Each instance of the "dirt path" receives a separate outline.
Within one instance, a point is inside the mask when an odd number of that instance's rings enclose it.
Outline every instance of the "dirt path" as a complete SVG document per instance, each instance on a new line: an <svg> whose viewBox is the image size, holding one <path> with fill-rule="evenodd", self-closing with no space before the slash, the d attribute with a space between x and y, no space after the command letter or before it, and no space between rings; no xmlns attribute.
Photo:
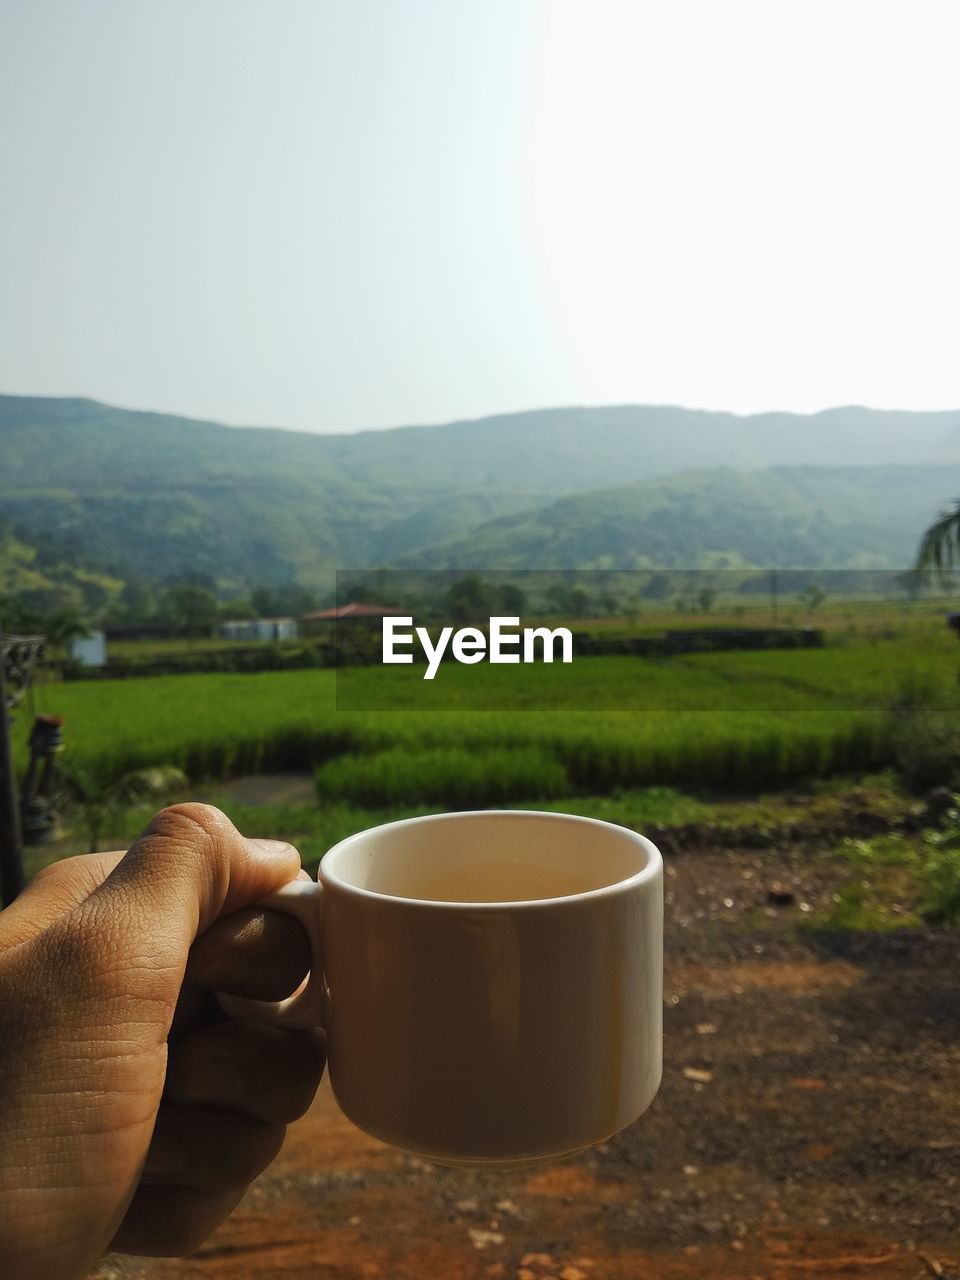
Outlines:
<svg viewBox="0 0 960 1280"><path fill-rule="evenodd" d="M798 1280L803 1277L886 1280L960 1276L960 934L824 940L799 932L803 903L815 909L831 891L839 872L820 863L814 871L802 855L717 852L668 860L664 1084L648 1115L608 1144L573 1161L526 1174L498 1175L441 1170L409 1159L358 1132L341 1117L325 1085L307 1117L291 1129L284 1151L213 1240L190 1262L111 1259L96 1273L105 1280L229 1277L233 1280L423 1280L709 1280ZM768 907L765 888L774 878L795 891L794 904Z"/></svg>

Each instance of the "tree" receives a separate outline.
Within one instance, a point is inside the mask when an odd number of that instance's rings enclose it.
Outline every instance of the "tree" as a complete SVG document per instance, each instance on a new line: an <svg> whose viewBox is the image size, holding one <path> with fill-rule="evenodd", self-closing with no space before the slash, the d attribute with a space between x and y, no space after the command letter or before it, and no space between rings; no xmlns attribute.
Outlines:
<svg viewBox="0 0 960 1280"><path fill-rule="evenodd" d="M134 804L151 800L188 785L187 777L174 766L159 766L111 777L109 773L85 768L73 763L57 765L59 787L66 803L75 809L88 838L88 852L95 853L102 834L115 834L106 830L108 822L120 822L124 809Z"/></svg>
<svg viewBox="0 0 960 1280"><path fill-rule="evenodd" d="M826 593L823 587L815 583L807 586L803 591L799 593L799 600L806 608L808 614L813 613L823 602L826 597Z"/></svg>
<svg viewBox="0 0 960 1280"><path fill-rule="evenodd" d="M244 620L250 620L255 619L259 616L250 599L246 597L238 597L220 606L220 618L225 621Z"/></svg>
<svg viewBox="0 0 960 1280"><path fill-rule="evenodd" d="M904 592L908 599L915 602L919 596L927 574L926 569L916 567L899 573L895 577L895 581Z"/></svg>
<svg viewBox="0 0 960 1280"><path fill-rule="evenodd" d="M250 594L250 599L255 617L278 617L277 599L272 588L264 586L258 586Z"/></svg>
<svg viewBox="0 0 960 1280"><path fill-rule="evenodd" d="M669 595L672 588L671 577L665 573L654 573L647 581L642 589L642 596L647 599L664 601Z"/></svg>
<svg viewBox="0 0 960 1280"><path fill-rule="evenodd" d="M506 583L499 587L499 603L504 615L509 616L520 616L524 613L527 601L525 592L518 586L512 583Z"/></svg>
<svg viewBox="0 0 960 1280"><path fill-rule="evenodd" d="M164 600L164 611L173 630L183 633L188 636L209 635L217 622L219 614L219 607L216 597L209 591L203 588L186 585L179 585L168 588Z"/></svg>
<svg viewBox="0 0 960 1280"><path fill-rule="evenodd" d="M960 564L960 499L954 499L954 507L945 509L923 535L912 572L924 573L932 570L942 583L950 569Z"/></svg>
<svg viewBox="0 0 960 1280"><path fill-rule="evenodd" d="M569 591L568 600L569 613L576 619L581 619L587 617L591 610L591 602L589 594L582 588L575 587Z"/></svg>
<svg viewBox="0 0 960 1280"><path fill-rule="evenodd" d="M43 630L43 620L41 615L26 607L20 598L14 595L0 595L0 631L12 634L40 634Z"/></svg>
<svg viewBox="0 0 960 1280"><path fill-rule="evenodd" d="M490 586L478 574L470 574L453 582L447 590L447 600L455 620L460 623L473 623L487 620L493 613L494 598Z"/></svg>
<svg viewBox="0 0 960 1280"><path fill-rule="evenodd" d="M158 608L158 591L154 584L146 580L136 579L127 582L121 591L119 599L112 612L124 620L125 625L136 628L149 626L151 622L155 622Z"/></svg>
<svg viewBox="0 0 960 1280"><path fill-rule="evenodd" d="M41 622L41 629L51 649L65 658L69 644L73 640L90 636L91 628L78 611L70 608L64 608L50 615Z"/></svg>
<svg viewBox="0 0 960 1280"><path fill-rule="evenodd" d="M215 594L217 590L217 581L210 573L193 568L189 568L168 576L165 581L166 587L188 586L203 589Z"/></svg>
<svg viewBox="0 0 960 1280"><path fill-rule="evenodd" d="M270 618L291 616L298 617L319 608L318 599L314 593L294 583L290 583L277 588L261 585L252 589L249 599L254 611L253 617ZM376 595L365 596L362 585L355 594L351 589L350 600L386 603L390 602L377 599ZM339 603L348 603L346 599Z"/></svg>
<svg viewBox="0 0 960 1280"><path fill-rule="evenodd" d="M591 602L589 594L581 587L556 583L549 587L546 593L546 597L550 610L558 615L580 619L588 616L591 608Z"/></svg>

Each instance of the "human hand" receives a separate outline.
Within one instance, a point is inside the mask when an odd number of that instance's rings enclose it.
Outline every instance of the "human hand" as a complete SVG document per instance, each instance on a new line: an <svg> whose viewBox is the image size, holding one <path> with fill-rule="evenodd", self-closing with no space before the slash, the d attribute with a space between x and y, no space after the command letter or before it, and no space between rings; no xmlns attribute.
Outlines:
<svg viewBox="0 0 960 1280"><path fill-rule="evenodd" d="M193 1252L238 1203L248 1184L278 1154L287 1123L303 1114L313 1097L324 1066L322 1035L223 1019L211 991L222 990L259 999L279 999L298 986L309 965L307 940L298 923L252 905L302 872L295 849L276 841L247 841L218 809L186 803L159 812L127 853L96 854L63 860L39 873L0 918L0 1255L15 1280L73 1280L86 1275L108 1248L138 1254L181 1255Z"/></svg>

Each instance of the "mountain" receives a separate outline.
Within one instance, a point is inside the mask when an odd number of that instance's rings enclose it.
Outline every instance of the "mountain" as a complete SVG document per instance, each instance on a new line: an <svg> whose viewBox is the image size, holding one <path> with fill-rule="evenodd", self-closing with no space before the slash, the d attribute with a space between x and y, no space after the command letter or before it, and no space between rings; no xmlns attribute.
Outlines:
<svg viewBox="0 0 960 1280"><path fill-rule="evenodd" d="M423 486L462 484L486 490L519 481L526 489L555 494L631 483L688 469L721 466L752 469L781 465L850 465L911 463L936 452L943 439L960 431L960 411L918 413L874 410L859 407L837 408L810 415L769 413L747 416L663 406L615 406L540 410L448 424L441 427L413 427L324 438L325 446L344 474L367 483L389 483L415 474Z"/></svg>
<svg viewBox="0 0 960 1280"><path fill-rule="evenodd" d="M400 567L427 569L603 569L773 566L788 568L904 568L913 563L920 535L952 494L960 494L960 463L951 466L935 465L856 467L785 467L749 472L720 469L684 473L636 486L614 488L569 496L539 509L495 519L472 531L468 537L448 540L399 560Z"/></svg>
<svg viewBox="0 0 960 1280"><path fill-rule="evenodd" d="M931 447L928 454L930 460L935 460L960 462L960 424L951 430Z"/></svg>
<svg viewBox="0 0 960 1280"><path fill-rule="evenodd" d="M0 400L0 511L29 533L82 548L86 565L98 571L158 579L191 570L209 575L225 590L293 582L312 588L332 586L333 570L441 556L520 558L553 554L586 559L626 554L632 499L588 496L580 507L575 495L639 485L674 533L655 533L653 517L630 544L630 555L686 557L740 540L758 556L836 556L842 513L836 503L818 533L817 482L783 483L782 501L767 501L774 480L756 478L762 468L874 465L888 471L885 481L863 482L887 515L877 519L874 546L865 532L852 537L850 555L899 555L957 486L943 467L916 476L917 498L904 506L896 496L895 464L918 464L960 432L960 412L918 413L839 408L808 416L777 413L750 416L653 406L550 409L434 426L335 435L236 427L160 414L119 409L90 400L2 396ZM711 498L701 479L684 499L684 483L673 479L655 499L656 479L693 468L736 467ZM745 504L756 533L750 541L728 504ZM858 478L845 480L847 500L859 512Z"/></svg>
<svg viewBox="0 0 960 1280"><path fill-rule="evenodd" d="M87 562L77 546L63 543L44 535L34 536L18 528L0 511L0 630L19 630L20 623L8 617L4 606L8 600L15 600L28 609L39 603L50 607L54 601L60 607L85 608L94 613L105 607L123 588L123 582L99 571Z"/></svg>
<svg viewBox="0 0 960 1280"><path fill-rule="evenodd" d="M462 531L498 514L531 506L539 492L514 485L482 492L464 484L427 486L418 481L415 459L403 478L386 469L376 482L363 481L360 469L339 466L327 437L275 429L239 428L163 415L115 409L93 401L0 397L0 511L22 528L80 544L89 560L117 571L158 579L193 569L228 585L293 582L329 588L336 566L378 564L386 557Z"/></svg>

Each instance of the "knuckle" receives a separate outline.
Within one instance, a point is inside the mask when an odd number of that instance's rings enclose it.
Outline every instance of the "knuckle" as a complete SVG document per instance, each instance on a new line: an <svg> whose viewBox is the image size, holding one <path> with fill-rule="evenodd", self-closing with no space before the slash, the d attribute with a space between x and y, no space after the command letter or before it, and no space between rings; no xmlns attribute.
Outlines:
<svg viewBox="0 0 960 1280"><path fill-rule="evenodd" d="M206 1191L229 1192L244 1188L257 1178L273 1161L282 1147L287 1127L280 1123L235 1117L233 1123L237 1130L230 1143L230 1159L224 1159L218 1152L215 1159L207 1152L193 1172L193 1185Z"/></svg>
<svg viewBox="0 0 960 1280"><path fill-rule="evenodd" d="M203 867L203 876L213 884L220 884L240 836L226 815L214 807L199 803L189 802L166 807L156 814L130 852L134 858L127 872L132 874L134 869L161 863L169 869L178 869L192 877L196 875L198 867Z"/></svg>
<svg viewBox="0 0 960 1280"><path fill-rule="evenodd" d="M73 886L90 884L91 889L103 874L102 870L103 854L79 854L59 859L39 869L30 879L30 888L41 888L44 892L56 893L61 886L67 891Z"/></svg>
<svg viewBox="0 0 960 1280"><path fill-rule="evenodd" d="M214 807L197 802L185 802L164 808L158 812L148 825L146 834L184 843L191 847L202 848L217 844L235 830L226 815Z"/></svg>
<svg viewBox="0 0 960 1280"><path fill-rule="evenodd" d="M69 872L69 868L76 863L77 858L71 857L48 864L37 871L30 879L31 886L49 888L55 886L57 882L63 879L65 874Z"/></svg>

